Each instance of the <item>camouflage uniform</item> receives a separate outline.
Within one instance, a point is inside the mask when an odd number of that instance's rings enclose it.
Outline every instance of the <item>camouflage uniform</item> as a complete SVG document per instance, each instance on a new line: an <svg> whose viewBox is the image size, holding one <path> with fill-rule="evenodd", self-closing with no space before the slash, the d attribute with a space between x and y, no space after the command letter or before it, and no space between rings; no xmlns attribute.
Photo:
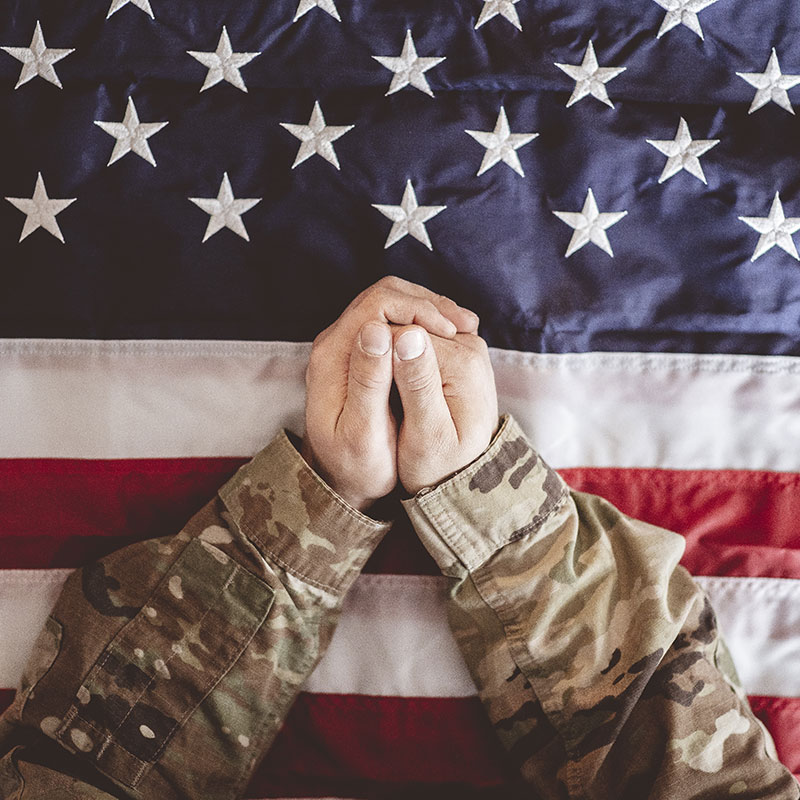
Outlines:
<svg viewBox="0 0 800 800"><path fill-rule="evenodd" d="M570 491L558 475L540 459L512 418L506 418L497 437L483 457L437 488L405 503L420 538L445 574L453 579L449 612L450 624L497 733L540 799L645 800L732 797L754 799L800 798L800 785L776 759L772 739L748 707L706 596L678 563L684 548L683 537L626 517L600 497Z"/></svg>
<svg viewBox="0 0 800 800"><path fill-rule="evenodd" d="M349 508L306 465L283 433L239 472L177 536L134 545L72 574L39 639L15 701L0 721L0 798L71 798L227 798L240 796L302 685L329 643L345 593L390 524L376 522ZM683 538L628 519L600 498L571 492L534 452L512 419L505 418L495 441L480 459L435 489L425 490L404 504L422 540L451 582L451 624L493 724L538 798L799 798L800 787L773 756L771 739L746 706L705 597L678 563Z"/></svg>

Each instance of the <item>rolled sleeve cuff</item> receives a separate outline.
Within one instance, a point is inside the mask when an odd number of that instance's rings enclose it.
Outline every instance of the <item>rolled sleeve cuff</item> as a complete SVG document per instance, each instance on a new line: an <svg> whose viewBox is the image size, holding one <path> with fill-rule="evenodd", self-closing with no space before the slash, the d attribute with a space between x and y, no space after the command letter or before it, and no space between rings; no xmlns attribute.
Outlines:
<svg viewBox="0 0 800 800"><path fill-rule="evenodd" d="M252 540L266 558L307 583L337 594L346 592L379 542L391 526L391 522L379 522L351 507L311 469L283 431L253 459L241 468L219 493L238 528Z"/></svg>
<svg viewBox="0 0 800 800"><path fill-rule="evenodd" d="M547 465L535 451L514 419L506 414L493 442L480 458L435 488L423 491L402 503L423 543L444 573L453 575L459 564L469 571L475 570L506 544L537 530L548 517L563 504L568 496L568 489L558 474Z"/></svg>

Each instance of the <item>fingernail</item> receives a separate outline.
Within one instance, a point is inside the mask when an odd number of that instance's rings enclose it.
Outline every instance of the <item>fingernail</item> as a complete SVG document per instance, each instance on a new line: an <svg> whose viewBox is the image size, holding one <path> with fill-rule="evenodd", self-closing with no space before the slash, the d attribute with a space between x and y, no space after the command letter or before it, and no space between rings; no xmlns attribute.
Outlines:
<svg viewBox="0 0 800 800"><path fill-rule="evenodd" d="M397 340L395 344L395 351L399 360L411 360L420 356L425 351L425 338L420 330L414 329L402 334Z"/></svg>
<svg viewBox="0 0 800 800"><path fill-rule="evenodd" d="M377 323L366 323L362 328L360 332L360 343L361 347L366 353L377 356L383 355L387 353L391 344L391 337L389 329L385 326Z"/></svg>

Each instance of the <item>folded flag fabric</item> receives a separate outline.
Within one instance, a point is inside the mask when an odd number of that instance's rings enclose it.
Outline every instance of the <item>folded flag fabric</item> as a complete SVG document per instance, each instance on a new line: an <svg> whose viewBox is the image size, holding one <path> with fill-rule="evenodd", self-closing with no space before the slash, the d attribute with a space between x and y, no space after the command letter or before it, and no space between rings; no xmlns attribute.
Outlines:
<svg viewBox="0 0 800 800"><path fill-rule="evenodd" d="M0 25L0 499L0 697L7 704L30 645L67 570L134 540L173 532L282 424L301 431L306 343L337 316L356 292L388 273L424 284L479 312L497 372L502 410L514 412L543 454L575 487L602 494L631 514L677 530L687 537L685 563L711 595L755 709L771 730L785 764L800 775L800 690L794 666L800 653L800 462L800 298L798 166L800 47L792 35L798 13L777 0L478 0L433 4L410 0L282 0L201 5L180 0L110 0L101 4L4 0ZM407 527L396 527L356 587L336 638L251 788L251 797L366 797L424 789L508 798L514 777L492 735L445 624L441 579Z"/></svg>

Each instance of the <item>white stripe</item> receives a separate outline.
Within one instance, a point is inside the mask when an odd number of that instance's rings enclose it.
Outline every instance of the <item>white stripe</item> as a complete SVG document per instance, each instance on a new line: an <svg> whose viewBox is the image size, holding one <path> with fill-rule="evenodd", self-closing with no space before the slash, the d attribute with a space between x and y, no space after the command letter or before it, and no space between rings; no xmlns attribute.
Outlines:
<svg viewBox="0 0 800 800"><path fill-rule="evenodd" d="M61 340L0 340L0 406L6 422L0 427L0 457L109 458L139 458L252 455L268 442L281 425L302 431L304 393L303 376L309 345L285 343L102 342Z"/></svg>
<svg viewBox="0 0 800 800"><path fill-rule="evenodd" d="M369 575L360 576L347 598L340 623L328 651L305 686L307 692L417 697L466 697L476 692L448 626L444 604L448 584L445 578L425 576ZM800 637L800 580L706 577L696 579L709 594L746 690L751 694L789 697L800 696ZM0 572L0 687L16 687L37 631L42 626L68 570L10 570Z"/></svg>
<svg viewBox="0 0 800 800"><path fill-rule="evenodd" d="M720 629L731 651L743 685L750 695L800 697L800 579L697 577L696 580L708 594L717 615Z"/></svg>
<svg viewBox="0 0 800 800"><path fill-rule="evenodd" d="M307 682L305 689L310 692L378 695L384 696L462 697L475 695L476 689L448 626L445 609L445 600L449 582L442 577L424 576L361 574L346 598L341 619L328 650Z"/></svg>
<svg viewBox="0 0 800 800"><path fill-rule="evenodd" d="M302 431L305 366L310 345L278 342L231 342L28 340L0 340L0 457L136 458L141 457L244 456L255 453L282 426ZM601 353L549 355L493 350L501 410L512 411L544 456L556 467L589 466L800 471L800 358L779 357Z"/></svg>

